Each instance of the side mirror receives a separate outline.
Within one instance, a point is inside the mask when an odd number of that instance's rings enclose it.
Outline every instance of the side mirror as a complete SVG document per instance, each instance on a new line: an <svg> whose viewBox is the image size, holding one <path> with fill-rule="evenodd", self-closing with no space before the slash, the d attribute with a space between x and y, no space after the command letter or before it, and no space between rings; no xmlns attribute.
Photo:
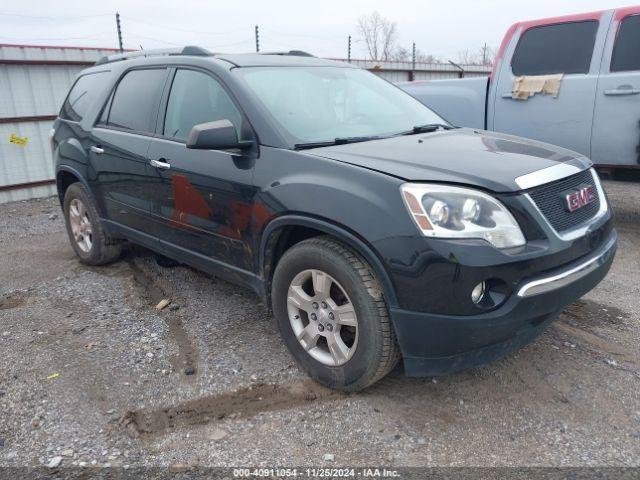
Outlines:
<svg viewBox="0 0 640 480"><path fill-rule="evenodd" d="M235 126L229 120L224 119L222 120L199 124L194 126L190 132L186 143L186 147L192 149L208 149L213 150L237 148L242 149L248 148L254 143L251 141L239 141Z"/></svg>

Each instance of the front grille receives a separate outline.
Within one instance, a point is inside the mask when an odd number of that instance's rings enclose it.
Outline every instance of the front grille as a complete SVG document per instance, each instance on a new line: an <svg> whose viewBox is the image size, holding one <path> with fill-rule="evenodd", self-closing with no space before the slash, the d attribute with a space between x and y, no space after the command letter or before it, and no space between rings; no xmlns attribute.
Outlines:
<svg viewBox="0 0 640 480"><path fill-rule="evenodd" d="M530 196L538 208L557 232L562 232L574 228L587 221L596 215L600 208L600 199L596 184L590 170L585 171L557 181L537 187L528 192ZM563 193L569 190L574 190L585 185L591 185L595 188L596 199L592 202L572 212L568 211Z"/></svg>

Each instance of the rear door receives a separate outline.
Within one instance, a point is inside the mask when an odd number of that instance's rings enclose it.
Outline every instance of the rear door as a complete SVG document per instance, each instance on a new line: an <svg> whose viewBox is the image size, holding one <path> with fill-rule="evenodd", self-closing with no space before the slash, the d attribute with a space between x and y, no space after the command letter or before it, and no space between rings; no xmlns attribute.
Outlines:
<svg viewBox="0 0 640 480"><path fill-rule="evenodd" d="M98 123L92 130L90 154L95 177L95 189L103 202L108 218L129 229L130 234L136 236L143 234L152 235L153 224L150 215L153 178L149 176L151 172L147 167L147 154L154 131L161 94L169 71L165 68L146 68L127 71L120 79L104 108ZM144 242L144 236L140 240Z"/></svg>
<svg viewBox="0 0 640 480"><path fill-rule="evenodd" d="M155 177L153 214L157 222L156 230L161 248L173 256L236 281L253 269L250 235L250 223L254 192L252 185L252 172L256 154L254 150L243 151L186 149L186 139L194 125L224 119L230 120L236 127L239 138L250 141L253 134L241 111L220 81L208 72L185 68L179 68L174 71L170 89L166 94L158 122L158 136L152 140L148 155L157 167L150 167Z"/></svg>
<svg viewBox="0 0 640 480"><path fill-rule="evenodd" d="M590 139L593 117L593 105L596 90L600 57L603 47L610 14L597 14L597 18L550 24L524 24L511 40L505 58L511 58L511 62L501 69L496 84L497 91L494 96L494 116L490 118L488 127L497 131L530 138L562 146L590 156ZM526 100L513 99L511 95L514 79L519 76L534 76L564 74L558 96L536 94Z"/></svg>
<svg viewBox="0 0 640 480"><path fill-rule="evenodd" d="M640 165L640 6L617 13L609 33L606 50L603 59L597 91L592 137L592 160L597 164L607 165L636 166Z"/></svg>

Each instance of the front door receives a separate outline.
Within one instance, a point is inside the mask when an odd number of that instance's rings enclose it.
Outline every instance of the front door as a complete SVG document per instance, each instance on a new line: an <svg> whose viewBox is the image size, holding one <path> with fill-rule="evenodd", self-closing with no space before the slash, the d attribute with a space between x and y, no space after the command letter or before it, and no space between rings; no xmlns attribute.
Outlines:
<svg viewBox="0 0 640 480"><path fill-rule="evenodd" d="M251 245L249 232L253 197L252 174L256 151L242 152L187 149L185 141L194 125L227 118L235 125L241 137L247 126L239 109L218 80L201 70L176 69L168 96L164 115L159 122L160 136L151 141L148 157L158 183L154 198L153 213L157 222L156 230L160 243L160 248L191 263L231 279L245 276L253 269Z"/></svg>
<svg viewBox="0 0 640 480"><path fill-rule="evenodd" d="M592 160L597 164L607 165L638 166L640 162L640 9L636 7L636 12L615 20L610 31L597 90L592 139Z"/></svg>
<svg viewBox="0 0 640 480"><path fill-rule="evenodd" d="M128 229L131 236L149 235L153 238L153 224L150 217L153 178L148 175L152 173L148 167L147 155L155 125L162 92L168 71L164 68L131 70L122 77L106 106L97 125L92 129L90 143L90 156L97 196L102 199L108 219Z"/></svg>
<svg viewBox="0 0 640 480"><path fill-rule="evenodd" d="M593 116L593 105L597 82L600 55L607 27L599 28L607 19L599 19L534 26L526 29L519 35L514 35L505 58L512 58L511 65L505 65L500 71L494 100L494 117L488 119L488 127L497 131L516 135L558 145L590 156L590 139ZM536 76L563 74L557 96L538 93L525 100L512 98L513 81L519 76Z"/></svg>

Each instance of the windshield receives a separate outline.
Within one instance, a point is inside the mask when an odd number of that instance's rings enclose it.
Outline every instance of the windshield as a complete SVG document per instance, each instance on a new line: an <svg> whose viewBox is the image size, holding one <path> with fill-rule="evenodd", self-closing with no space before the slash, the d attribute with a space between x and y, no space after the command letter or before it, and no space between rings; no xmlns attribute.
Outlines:
<svg viewBox="0 0 640 480"><path fill-rule="evenodd" d="M428 124L447 124L443 119L409 95L375 75L360 69L333 67L257 67L236 69L282 129L290 138L292 145L314 142L331 142L338 138L361 137L384 137L410 131L416 126Z"/></svg>

